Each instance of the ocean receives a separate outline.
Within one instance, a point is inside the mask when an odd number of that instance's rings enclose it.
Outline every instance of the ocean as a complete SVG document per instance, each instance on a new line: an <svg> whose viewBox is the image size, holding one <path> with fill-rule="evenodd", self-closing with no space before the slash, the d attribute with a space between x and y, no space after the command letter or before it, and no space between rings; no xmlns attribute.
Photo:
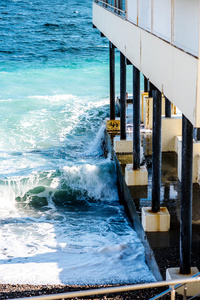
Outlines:
<svg viewBox="0 0 200 300"><path fill-rule="evenodd" d="M118 199L117 187L116 168L110 154L105 159L101 146L104 129L104 120L109 114L109 48L108 39L100 37L100 33L92 27L92 0L48 0L0 0L0 172L0 283L21 284L106 284L147 282L155 279L145 263L144 249L136 233L132 228ZM116 93L119 93L119 54L116 50ZM132 70L128 68L127 92L131 92L132 80Z"/></svg>

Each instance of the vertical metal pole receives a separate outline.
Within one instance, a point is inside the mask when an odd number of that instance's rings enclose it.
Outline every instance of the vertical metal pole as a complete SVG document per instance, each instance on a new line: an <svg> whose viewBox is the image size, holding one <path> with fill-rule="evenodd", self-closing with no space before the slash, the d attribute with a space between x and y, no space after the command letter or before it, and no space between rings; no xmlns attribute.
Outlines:
<svg viewBox="0 0 200 300"><path fill-rule="evenodd" d="M165 97L165 117L169 117L170 119L171 115L171 103L168 99L168 98Z"/></svg>
<svg viewBox="0 0 200 300"><path fill-rule="evenodd" d="M121 10L122 8L122 0L118 0L118 9L119 9ZM120 15L120 11L118 10L118 15L119 13Z"/></svg>
<svg viewBox="0 0 200 300"><path fill-rule="evenodd" d="M154 85L149 81L149 97L152 97L152 91L156 89Z"/></svg>
<svg viewBox="0 0 200 300"><path fill-rule="evenodd" d="M173 285L171 292L171 300L175 300L175 298L176 292L174 287Z"/></svg>
<svg viewBox="0 0 200 300"><path fill-rule="evenodd" d="M187 285L185 283L184 287L184 291L183 300L187 300Z"/></svg>
<svg viewBox="0 0 200 300"><path fill-rule="evenodd" d="M152 154L153 152L152 161L152 212L158 212L160 209L160 197L161 177L161 155L162 157L161 148L161 109L162 105L161 96L161 92L158 90L154 90L152 91L153 101L153 141Z"/></svg>
<svg viewBox="0 0 200 300"><path fill-rule="evenodd" d="M144 75L144 92L148 92L148 80Z"/></svg>
<svg viewBox="0 0 200 300"><path fill-rule="evenodd" d="M109 43L110 64L110 119L113 120L115 119L115 49L114 45L110 42Z"/></svg>
<svg viewBox="0 0 200 300"><path fill-rule="evenodd" d="M120 109L121 107L120 112L120 138L122 139L126 139L126 68L125 57L120 51Z"/></svg>
<svg viewBox="0 0 200 300"><path fill-rule="evenodd" d="M192 227L192 180L193 158L193 126L189 120L183 115L182 118L182 158L181 181L181 209L180 232L180 273L184 275L190 274L191 270L191 249Z"/></svg>
<svg viewBox="0 0 200 300"><path fill-rule="evenodd" d="M133 68L133 168L134 170L139 169L140 169L140 72L134 65Z"/></svg>
<svg viewBox="0 0 200 300"><path fill-rule="evenodd" d="M197 141L200 141L200 128L197 128Z"/></svg>

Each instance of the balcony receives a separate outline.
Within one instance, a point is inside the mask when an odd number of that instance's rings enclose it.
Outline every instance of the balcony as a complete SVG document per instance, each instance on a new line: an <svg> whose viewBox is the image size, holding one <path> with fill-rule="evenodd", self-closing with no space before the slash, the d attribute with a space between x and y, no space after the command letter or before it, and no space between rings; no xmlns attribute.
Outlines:
<svg viewBox="0 0 200 300"><path fill-rule="evenodd" d="M195 127L200 127L200 89L199 40L199 23L200 9L199 0L100 0L96 0L93 5L93 23L151 82L182 111Z"/></svg>

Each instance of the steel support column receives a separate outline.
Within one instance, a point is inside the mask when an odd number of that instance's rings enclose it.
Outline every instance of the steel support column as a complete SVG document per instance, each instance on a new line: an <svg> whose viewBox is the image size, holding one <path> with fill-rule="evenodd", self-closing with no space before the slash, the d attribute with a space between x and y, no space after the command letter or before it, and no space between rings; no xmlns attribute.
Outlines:
<svg viewBox="0 0 200 300"><path fill-rule="evenodd" d="M133 68L133 168L134 170L139 169L140 169L140 72L134 65Z"/></svg>
<svg viewBox="0 0 200 300"><path fill-rule="evenodd" d="M122 139L126 139L126 68L125 57L120 51L120 138Z"/></svg>
<svg viewBox="0 0 200 300"><path fill-rule="evenodd" d="M155 91L156 89L156 88L149 80L149 97L153 97L152 93L154 89Z"/></svg>
<svg viewBox="0 0 200 300"><path fill-rule="evenodd" d="M192 179L193 157L193 126L187 118L182 114L182 158L181 181L181 209L180 232L180 273L185 275L190 274L191 268L191 250L192 228Z"/></svg>
<svg viewBox="0 0 200 300"><path fill-rule="evenodd" d="M115 118L115 47L110 41L109 43L109 49L110 67L110 120L114 120Z"/></svg>
<svg viewBox="0 0 200 300"><path fill-rule="evenodd" d="M144 92L148 92L148 80L144 75Z"/></svg>
<svg viewBox="0 0 200 300"><path fill-rule="evenodd" d="M165 117L166 117L170 118L171 116L171 103L168 99L168 98L165 97Z"/></svg>
<svg viewBox="0 0 200 300"><path fill-rule="evenodd" d="M197 141L200 141L200 128L197 128L197 133L196 137Z"/></svg>
<svg viewBox="0 0 200 300"><path fill-rule="evenodd" d="M162 105L161 92L158 90L152 90L153 102L153 131L152 160L152 212L158 212L160 209L160 197L161 177L161 159L162 155L161 150L161 109Z"/></svg>

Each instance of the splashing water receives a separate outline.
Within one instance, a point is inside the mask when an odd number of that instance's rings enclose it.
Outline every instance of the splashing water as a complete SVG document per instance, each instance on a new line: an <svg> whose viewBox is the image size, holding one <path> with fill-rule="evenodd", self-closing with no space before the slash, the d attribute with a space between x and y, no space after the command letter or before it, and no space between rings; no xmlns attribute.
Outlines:
<svg viewBox="0 0 200 300"><path fill-rule="evenodd" d="M0 39L1 46L0 57L0 86L1 90L0 103L1 108L0 123L0 259L0 283L23 284L86 284L129 283L154 280L145 263L144 250L136 234L131 227L118 201L117 184L115 165L109 155L105 160L101 146L104 132L103 121L109 113L108 88L108 43L104 40L100 40L98 33L91 30L92 18L92 0L87 0L83 3L77 0L64 1L60 0L51 0L47 3L40 0L20 0L1 3L0 15L2 24ZM127 87L131 87L131 78ZM118 53L115 61L119 60Z"/></svg>

